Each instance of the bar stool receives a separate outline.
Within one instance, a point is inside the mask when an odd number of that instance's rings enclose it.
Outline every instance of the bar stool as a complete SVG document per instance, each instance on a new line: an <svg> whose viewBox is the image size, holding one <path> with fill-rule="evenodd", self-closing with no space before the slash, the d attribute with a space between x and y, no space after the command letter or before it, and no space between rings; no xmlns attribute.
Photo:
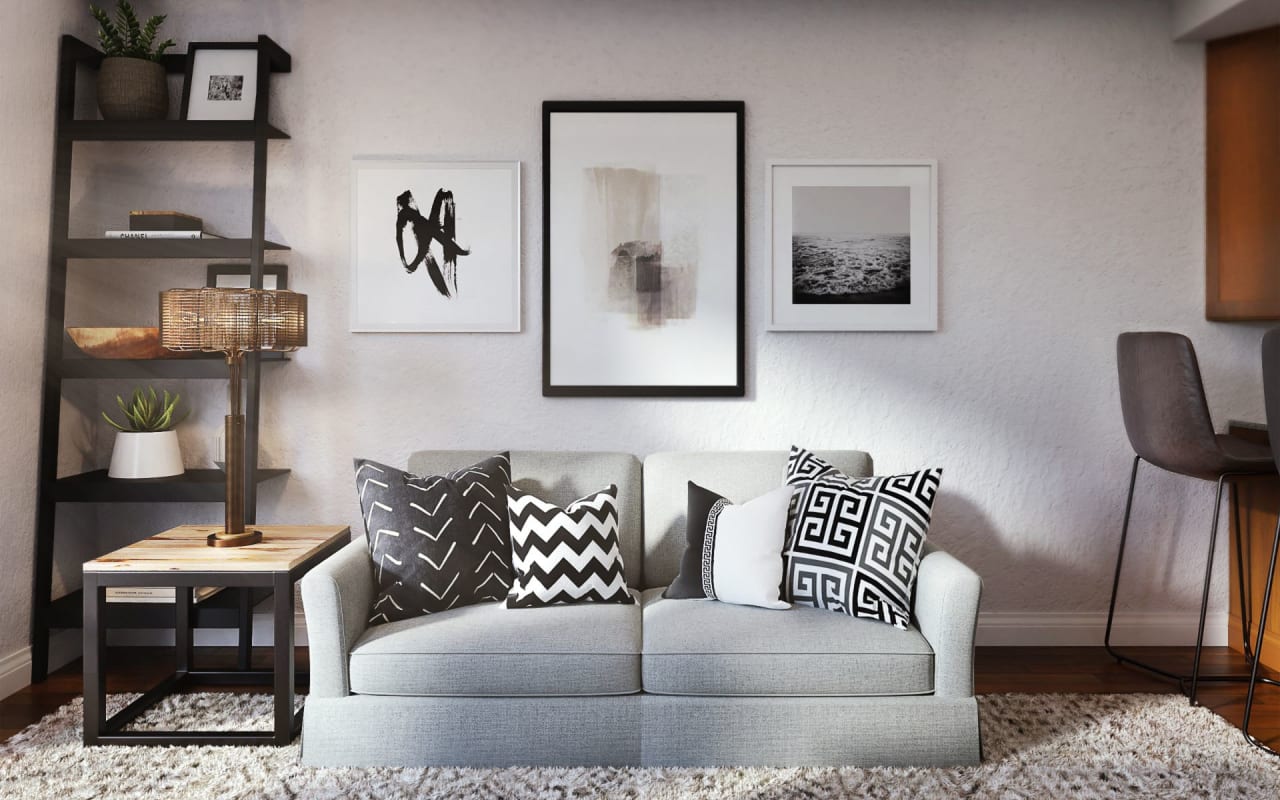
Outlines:
<svg viewBox="0 0 1280 800"><path fill-rule="evenodd" d="M1249 733L1250 724L1256 687L1260 681L1274 686L1280 685L1280 681L1259 676L1261 650L1264 644L1268 614L1272 596L1277 563L1277 556L1280 552L1280 521L1278 521L1273 543L1259 619L1256 643L1244 713L1242 728L1246 740L1256 747L1270 754L1280 756L1280 753ZM1267 425L1272 451L1280 468L1280 329L1272 329L1265 334L1262 343L1263 379Z"/></svg>
<svg viewBox="0 0 1280 800"><path fill-rule="evenodd" d="M1189 696L1192 703L1196 703L1205 624L1223 489L1226 484L1238 478L1275 473L1277 468L1269 448L1234 437L1214 433L1194 348L1187 336L1168 332L1129 332L1118 336L1117 355L1121 403L1126 433L1135 452L1120 539L1104 640L1107 651L1118 660L1185 684L1189 678L1118 653L1110 643L1139 464L1144 461L1166 471L1216 483L1217 488L1212 519ZM1257 665L1248 648L1249 635L1239 532L1240 518L1238 501L1233 503L1239 590L1245 656ZM1244 674L1207 676L1203 680L1249 680Z"/></svg>

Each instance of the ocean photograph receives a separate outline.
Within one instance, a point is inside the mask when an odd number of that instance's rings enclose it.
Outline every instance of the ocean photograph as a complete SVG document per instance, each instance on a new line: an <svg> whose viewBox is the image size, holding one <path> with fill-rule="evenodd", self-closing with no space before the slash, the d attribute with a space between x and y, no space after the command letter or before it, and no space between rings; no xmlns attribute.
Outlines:
<svg viewBox="0 0 1280 800"><path fill-rule="evenodd" d="M837 187L794 187L793 192L792 281L792 304L911 304L911 284L910 190L906 187L841 186Z"/></svg>
<svg viewBox="0 0 1280 800"><path fill-rule="evenodd" d="M792 236L792 302L798 304L909 304L911 300L910 285L910 235L870 235L805 234Z"/></svg>

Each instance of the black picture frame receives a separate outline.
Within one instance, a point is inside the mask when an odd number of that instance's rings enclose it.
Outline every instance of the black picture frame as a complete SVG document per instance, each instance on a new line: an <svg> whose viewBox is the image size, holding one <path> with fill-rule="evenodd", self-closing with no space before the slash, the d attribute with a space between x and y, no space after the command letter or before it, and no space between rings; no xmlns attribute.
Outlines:
<svg viewBox="0 0 1280 800"><path fill-rule="evenodd" d="M264 117L266 106L266 88L271 69L270 63L275 54L269 51L274 44L264 45L263 41L267 37L262 37L256 42L190 42L186 56L180 114L180 120L189 120L190 99L192 94L194 69L197 55L200 51L252 50L256 52L255 91L255 101L252 115L238 119L242 121L254 121Z"/></svg>
<svg viewBox="0 0 1280 800"><path fill-rule="evenodd" d="M206 287L217 288L217 277L224 275L251 276L251 267L246 264L208 264L206 274ZM276 290L288 290L288 266L283 264L268 264L263 266L262 272L264 279L268 276L274 276L276 280Z"/></svg>
<svg viewBox="0 0 1280 800"><path fill-rule="evenodd" d="M543 397L745 397L745 216L744 187L745 103L741 101L544 101L542 138L543 176L543 287L542 306L543 328ZM736 119L736 380L733 385L553 385L552 380L551 297L552 245L551 218L552 214L551 151L553 116L573 113L732 113Z"/></svg>

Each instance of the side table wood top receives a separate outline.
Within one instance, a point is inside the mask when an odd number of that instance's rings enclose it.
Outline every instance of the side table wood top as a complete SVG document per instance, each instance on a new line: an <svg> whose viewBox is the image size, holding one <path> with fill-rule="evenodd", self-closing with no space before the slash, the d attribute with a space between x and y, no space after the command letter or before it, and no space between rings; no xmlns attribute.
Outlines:
<svg viewBox="0 0 1280 800"><path fill-rule="evenodd" d="M212 533L222 530L221 525L182 525L84 563L84 572L118 573L123 572L279 572L290 571L337 540L350 540L350 527L342 526L252 525L253 529L263 531L263 541L249 546L226 548L208 547L205 539Z"/></svg>

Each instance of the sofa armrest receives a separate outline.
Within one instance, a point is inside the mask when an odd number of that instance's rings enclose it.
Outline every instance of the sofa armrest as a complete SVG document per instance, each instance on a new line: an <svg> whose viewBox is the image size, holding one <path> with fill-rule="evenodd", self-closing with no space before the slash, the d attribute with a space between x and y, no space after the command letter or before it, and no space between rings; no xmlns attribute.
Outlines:
<svg viewBox="0 0 1280 800"><path fill-rule="evenodd" d="M914 616L919 629L934 650L935 658L934 694L938 696L967 697L974 695L973 671L974 645L982 581L976 573L957 559L927 543L917 576Z"/></svg>
<svg viewBox="0 0 1280 800"><path fill-rule="evenodd" d="M365 541L361 538L352 542L307 573L301 581L302 602L306 621L310 661L310 694L314 697L344 697L350 693L349 672L350 648L366 629L374 594L374 581L372 567Z"/></svg>

